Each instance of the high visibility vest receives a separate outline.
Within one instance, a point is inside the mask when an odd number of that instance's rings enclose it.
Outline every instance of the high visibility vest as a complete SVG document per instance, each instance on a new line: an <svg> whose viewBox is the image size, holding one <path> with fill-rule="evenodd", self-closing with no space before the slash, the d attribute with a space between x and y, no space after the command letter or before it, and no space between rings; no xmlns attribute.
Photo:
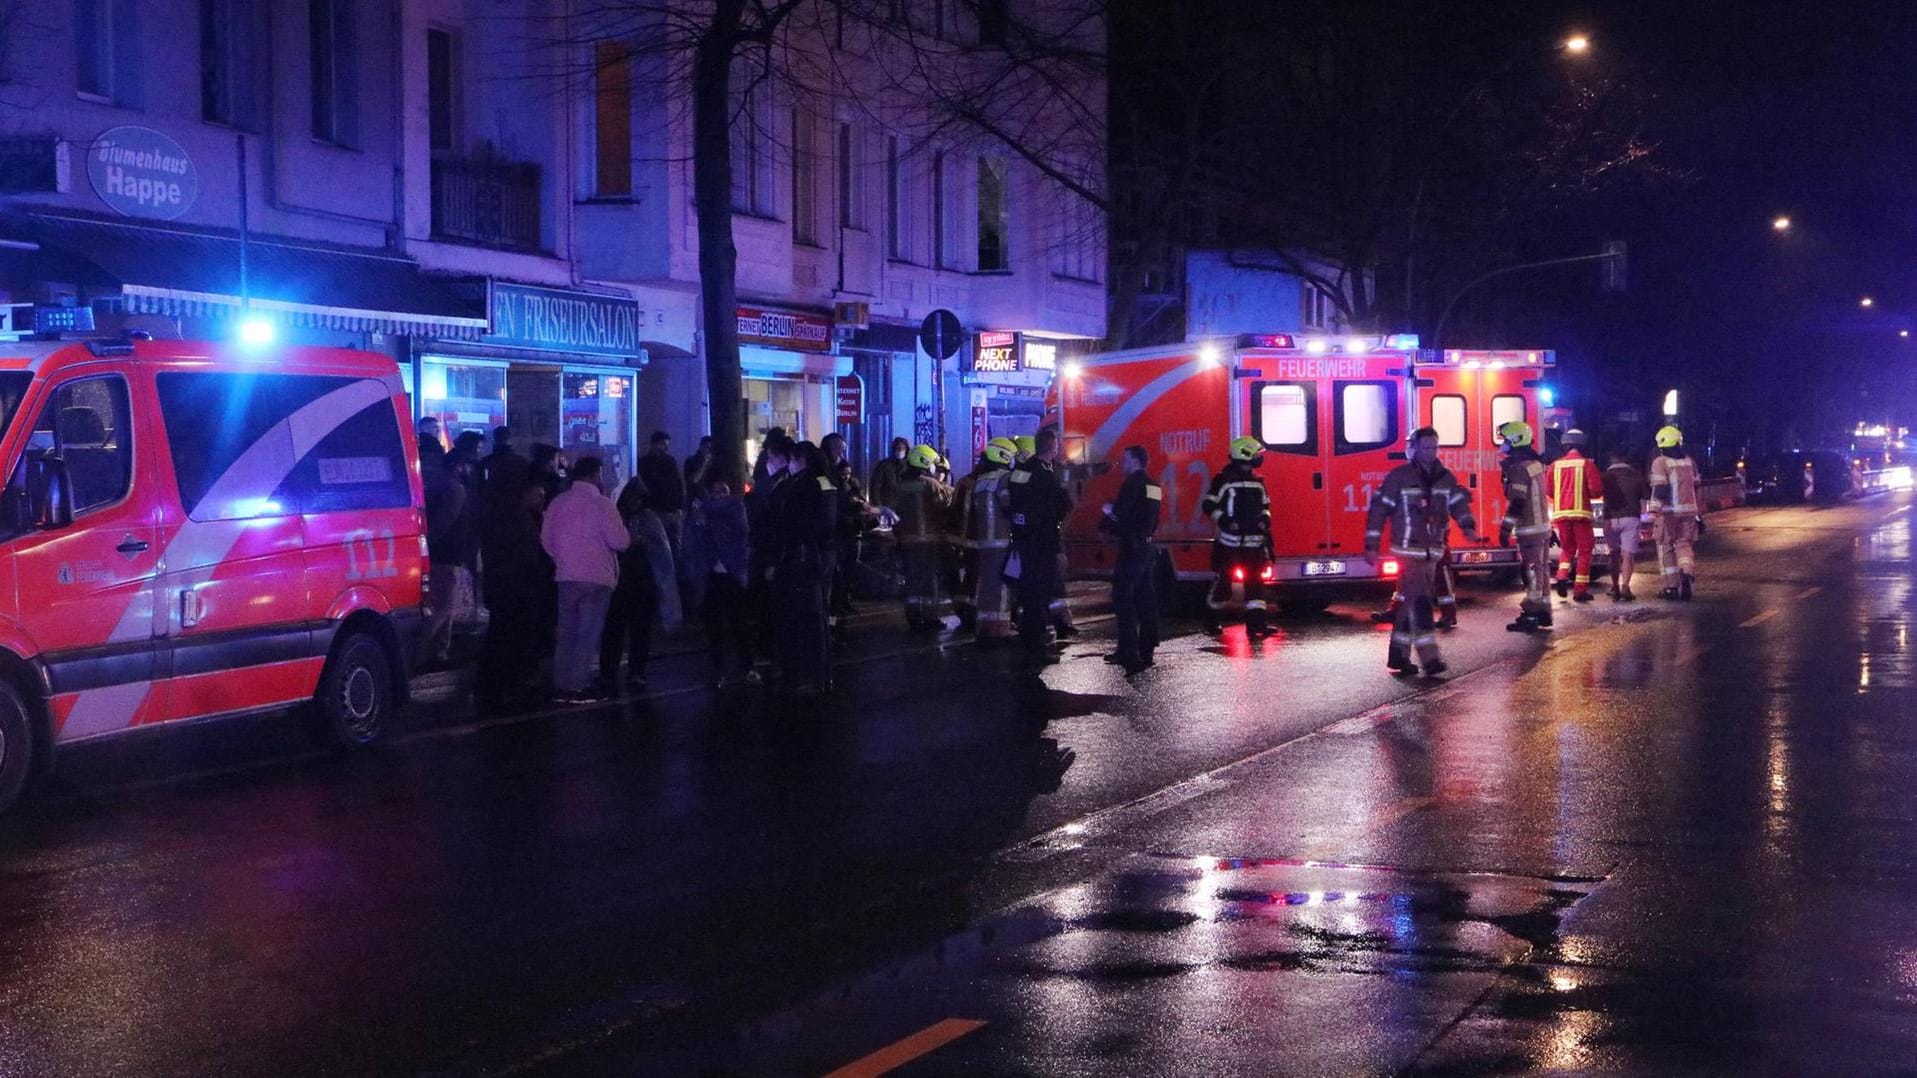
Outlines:
<svg viewBox="0 0 1917 1078"><path fill-rule="evenodd" d="M1594 463L1573 450L1551 465L1552 519L1594 519L1593 501L1601 496L1601 481Z"/></svg>

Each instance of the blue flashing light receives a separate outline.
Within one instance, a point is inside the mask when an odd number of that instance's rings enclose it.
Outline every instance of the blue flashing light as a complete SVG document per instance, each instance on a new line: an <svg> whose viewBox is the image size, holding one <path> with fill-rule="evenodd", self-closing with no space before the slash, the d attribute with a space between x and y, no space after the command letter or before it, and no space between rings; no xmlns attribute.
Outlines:
<svg viewBox="0 0 1917 1078"><path fill-rule="evenodd" d="M252 347L263 347L273 343L277 335L276 325L270 320L254 316L242 320L239 326L238 335L242 344Z"/></svg>
<svg viewBox="0 0 1917 1078"><path fill-rule="evenodd" d="M1541 386L1539 389L1539 397L1540 405L1544 407L1553 407L1555 403L1555 390L1549 386Z"/></svg>

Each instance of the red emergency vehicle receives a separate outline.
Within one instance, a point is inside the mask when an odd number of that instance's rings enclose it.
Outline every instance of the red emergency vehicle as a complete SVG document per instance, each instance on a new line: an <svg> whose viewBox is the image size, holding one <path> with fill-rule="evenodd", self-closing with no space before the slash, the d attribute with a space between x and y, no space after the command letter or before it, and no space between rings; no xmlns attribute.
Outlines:
<svg viewBox="0 0 1917 1078"><path fill-rule="evenodd" d="M320 347L262 347L170 341L23 341L0 342L0 455L9 478L0 512L0 808L16 799L29 775L48 766L55 746L181 721L306 705L324 732L349 745L371 741L406 692L408 652L421 616L426 557L420 480L400 374L391 357Z"/></svg>
<svg viewBox="0 0 1917 1078"><path fill-rule="evenodd" d="M1546 350L1421 352L1414 336L1307 338L1272 333L1095 355L1065 366L1047 394L1047 422L1060 427L1075 508L1064 529L1068 566L1075 576L1109 573L1114 551L1097 530L1102 505L1116 495L1123 447L1142 443L1149 451L1165 500L1158 537L1177 580L1209 582L1213 525L1199 507L1212 474L1225 463L1228 442L1242 435L1256 436L1267 448L1261 473L1274 503L1272 580L1282 601L1292 605L1322 605L1344 591L1382 589L1398 571L1394 558L1370 567L1361 556L1370 497L1389 471L1404 461L1409 431L1428 424L1440 431L1442 457L1473 492L1474 510L1490 536L1504 511L1495 430L1512 419L1538 422L1538 387L1555 357ZM1515 549L1466 547L1454 533L1453 562L1464 570L1515 568Z"/></svg>

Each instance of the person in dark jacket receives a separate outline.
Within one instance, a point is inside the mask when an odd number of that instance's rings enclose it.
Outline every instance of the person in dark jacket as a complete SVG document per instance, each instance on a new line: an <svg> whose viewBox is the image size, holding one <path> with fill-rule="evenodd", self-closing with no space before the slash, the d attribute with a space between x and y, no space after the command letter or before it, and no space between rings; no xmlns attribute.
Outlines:
<svg viewBox="0 0 1917 1078"><path fill-rule="evenodd" d="M1642 472L1632 465L1624 452L1615 449L1609 456L1609 464L1602 477L1604 496L1603 517L1609 549L1610 598L1615 602L1633 602L1636 598L1632 586L1636 558L1639 552L1641 519L1646 513L1648 485Z"/></svg>
<svg viewBox="0 0 1917 1078"><path fill-rule="evenodd" d="M534 481L542 487L548 504L570 485L566 459L557 446L536 442L531 448L529 469Z"/></svg>
<svg viewBox="0 0 1917 1078"><path fill-rule="evenodd" d="M553 587L553 569L540 544L540 514L544 506L543 488L532 482L529 475L503 475L487 500L482 530L483 596L490 616L475 675L475 700L483 709L503 709L535 695L541 659L550 649L549 593Z"/></svg>
<svg viewBox="0 0 1917 1078"><path fill-rule="evenodd" d="M1129 676L1154 665L1153 654L1159 639L1157 600L1153 580L1154 550L1152 539L1159 522L1163 498L1162 489L1149 481L1149 455L1143 446L1135 445L1125 448L1121 462L1125 478L1114 501L1104 506L1099 529L1117 540L1118 550L1113 573L1112 602L1117 621L1117 649L1106 661L1122 666Z"/></svg>
<svg viewBox="0 0 1917 1078"><path fill-rule="evenodd" d="M696 452L684 462L683 473L688 503L703 492L705 472L712 462L714 457L712 436L707 435L700 438Z"/></svg>
<svg viewBox="0 0 1917 1078"><path fill-rule="evenodd" d="M430 614L421 643L420 663L429 666L449 661L452 642L453 622L457 612L460 574L467 572L461 521L465 511L466 489L436 435L420 434L419 451L427 528Z"/></svg>
<svg viewBox="0 0 1917 1078"><path fill-rule="evenodd" d="M687 493L682 470L677 460L672 456L669 435L664 431L655 431L651 437L649 452L639 459L636 475L644 481L649 507L659 518L675 556L679 551Z"/></svg>
<svg viewBox="0 0 1917 1078"><path fill-rule="evenodd" d="M890 444L887 457L874 466L868 487L868 497L874 506L897 509L894 501L898 485L907 475L907 456L912 448L911 443L903 437L895 437Z"/></svg>
<svg viewBox="0 0 1917 1078"><path fill-rule="evenodd" d="M1019 634L1027 663L1035 668L1059 661L1048 644L1052 603L1063 593L1058 561L1062 546L1062 524L1073 504L1057 472L1058 441L1056 429L1044 428L1035 436L1034 455L1016 468L1006 481L1007 503L1012 519L1014 551L1018 559Z"/></svg>
<svg viewBox="0 0 1917 1078"><path fill-rule="evenodd" d="M687 578L696 584L712 665L712 676L720 689L738 682L757 684L758 676L753 672L750 631L746 619L746 598L752 554L746 508L723 475L709 471L689 517L683 547Z"/></svg>
<svg viewBox="0 0 1917 1078"><path fill-rule="evenodd" d="M482 491L523 476L530 464L526 457L518 453L512 446L512 431L506 426L495 427L492 433L492 451L480 460L480 483Z"/></svg>
<svg viewBox="0 0 1917 1078"><path fill-rule="evenodd" d="M766 484L768 478L772 473L770 451L775 444L790 445L792 441L783 428L776 426L768 429L761 444L761 450L754 462L750 482L754 491Z"/></svg>
<svg viewBox="0 0 1917 1078"><path fill-rule="evenodd" d="M791 480L789 474L794 453L794 443L776 428L769 434L755 465L763 476L755 481L745 500L751 536L751 563L746 607L756 654L761 657L771 657L774 626L772 578L782 552L782 531L777 515L771 511L778 489Z"/></svg>
<svg viewBox="0 0 1917 1078"><path fill-rule="evenodd" d="M775 609L775 646L784 687L797 696L814 695L831 690L828 622L826 612L826 566L836 539L837 493L829 477L829 464L823 451L809 442L796 443L788 466L789 478L776 489L769 509L778 543L772 578Z"/></svg>
<svg viewBox="0 0 1917 1078"><path fill-rule="evenodd" d="M615 505L631 536L631 544L618 555L619 573L601 636L598 672L600 692L608 696L616 696L623 650L627 668L624 683L628 690L643 691L646 687L645 671L650 657L653 625L658 616L661 597L645 537L648 528L654 524L648 502L650 488L640 477L627 481Z"/></svg>

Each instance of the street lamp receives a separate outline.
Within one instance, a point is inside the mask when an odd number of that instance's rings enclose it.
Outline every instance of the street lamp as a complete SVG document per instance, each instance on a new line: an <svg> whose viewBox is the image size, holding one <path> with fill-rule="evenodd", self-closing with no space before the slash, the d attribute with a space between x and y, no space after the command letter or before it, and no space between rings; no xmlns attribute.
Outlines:
<svg viewBox="0 0 1917 1078"><path fill-rule="evenodd" d="M1911 335L1911 331L1908 329L1901 329L1898 334L1900 338L1908 339Z"/></svg>
<svg viewBox="0 0 1917 1078"><path fill-rule="evenodd" d="M1563 46L1565 51L1574 54L1582 54L1588 51L1591 43L1587 35L1575 34L1564 41Z"/></svg>
<svg viewBox="0 0 1917 1078"><path fill-rule="evenodd" d="M1779 215L1773 219L1771 226L1774 231L1781 233L1789 231L1792 226L1792 221L1790 217L1785 215Z"/></svg>
<svg viewBox="0 0 1917 1078"><path fill-rule="evenodd" d="M1874 299L1870 296L1865 296L1860 299L1859 304L1860 308L1867 309L1874 307Z"/></svg>

